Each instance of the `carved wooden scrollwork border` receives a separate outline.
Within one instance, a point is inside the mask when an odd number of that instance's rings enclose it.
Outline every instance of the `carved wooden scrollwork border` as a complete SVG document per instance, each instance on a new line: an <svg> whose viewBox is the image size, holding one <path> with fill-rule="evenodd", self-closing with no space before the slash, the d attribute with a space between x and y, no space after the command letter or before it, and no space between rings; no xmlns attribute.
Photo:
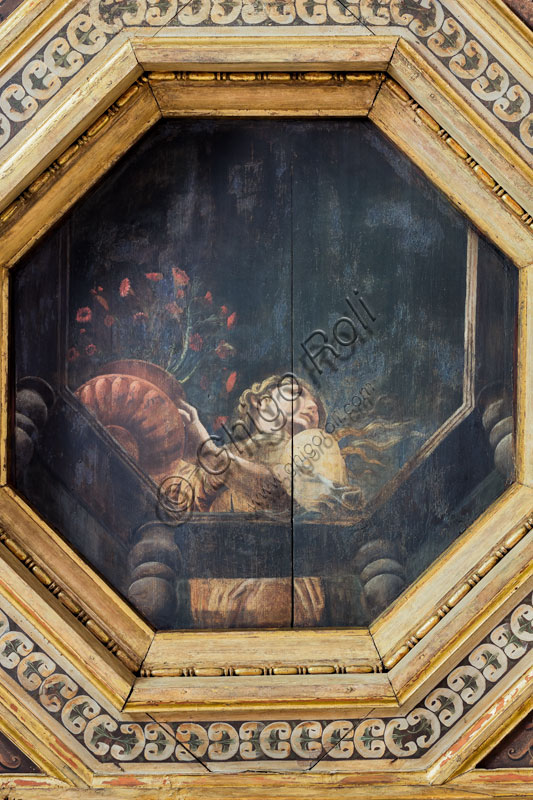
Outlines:
<svg viewBox="0 0 533 800"><path fill-rule="evenodd" d="M94 2L69 2L60 25L33 50L20 68L10 75L5 86L0 87L1 128L0 147L4 145L85 66L108 48L116 37L131 32L145 38L164 31L169 34L191 28L205 31L243 26L245 30L264 30L263 26L287 29L319 29L325 26L344 32L348 26L367 36L394 33L416 41L421 50L440 65L448 78L469 95L470 101L485 109L487 114L525 150L533 147L531 96L520 74L520 67L478 33L477 18L483 15L474 6L471 19L464 19L453 0L430 0L426 4L415 0L382 0L378 3L359 0L343 3L333 0L289 0L283 3L239 0L227 7L215 0L199 0L193 5L181 8L177 0L158 3L136 0L126 6Z"/></svg>
<svg viewBox="0 0 533 800"><path fill-rule="evenodd" d="M15 692L31 697L44 716L60 727L70 748L77 749L104 768L155 763L176 769L181 764L197 761L201 764L237 763L244 769L263 769L297 762L298 768L314 768L321 762L353 768L365 763L376 772L383 763L395 762L395 769L413 768L417 762L427 767L429 754L435 749L439 758L462 729L462 718L472 718L477 708L493 697L496 686L508 692L517 680L522 666L528 667L533 646L533 609L530 589L525 595L523 589L505 615L496 621L460 655L418 701L414 707L350 718L296 716L286 719L263 715L236 721L229 711L223 721L219 716L195 721L181 715L171 715L162 720L158 714L132 719L130 705L123 714L110 711L84 681L72 676L43 643L36 642L27 626L13 619L7 607L0 611L0 665L13 683ZM482 718L484 725L490 725L490 714Z"/></svg>
<svg viewBox="0 0 533 800"><path fill-rule="evenodd" d="M237 72L233 73L215 72L191 72L176 71L146 73L128 89L72 144L60 155L6 208L0 214L0 234L14 221L22 210L30 207L32 203L79 153L84 146L91 143L99 133L111 123L114 117L122 112L145 83L151 85L166 81L191 82L196 85L207 82L260 83L282 84L304 82L322 85L326 83L363 82L369 81L373 75L367 73L345 72ZM513 198L512 193L502 186L419 104L393 79L377 72L379 82L384 80L398 98L415 112L424 124L445 142L459 158L466 162L480 181L528 228L533 229L533 217Z"/></svg>

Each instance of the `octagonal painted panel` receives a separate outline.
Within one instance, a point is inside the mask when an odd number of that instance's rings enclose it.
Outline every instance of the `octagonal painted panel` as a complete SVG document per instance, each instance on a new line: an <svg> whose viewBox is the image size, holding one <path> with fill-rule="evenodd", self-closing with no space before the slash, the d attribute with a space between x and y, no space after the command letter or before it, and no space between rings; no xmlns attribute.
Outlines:
<svg viewBox="0 0 533 800"><path fill-rule="evenodd" d="M215 628L355 626L369 624L478 517L513 480L513 407L517 286L515 268L470 226L418 169L366 120L225 120L160 121L15 269L11 289L11 374L13 449L10 480L19 493L158 628Z"/></svg>

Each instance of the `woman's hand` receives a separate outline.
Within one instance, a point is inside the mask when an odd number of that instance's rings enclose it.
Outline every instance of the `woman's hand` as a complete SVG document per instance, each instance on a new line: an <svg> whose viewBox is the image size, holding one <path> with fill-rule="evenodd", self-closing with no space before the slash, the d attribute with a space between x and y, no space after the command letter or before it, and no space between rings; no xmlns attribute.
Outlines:
<svg viewBox="0 0 533 800"><path fill-rule="evenodd" d="M184 458L192 463L197 463L197 455L200 448L204 449L206 454L212 451L214 454L218 449L211 439L209 434L200 419L196 408L182 399L175 401L179 413L183 420L186 434L185 452Z"/></svg>
<svg viewBox="0 0 533 800"><path fill-rule="evenodd" d="M285 512L291 507L290 494L272 470L264 465L244 458L231 450L227 445L219 448L200 420L196 408L183 400L177 400L176 405L185 425L186 435L186 460L201 467L203 471L214 477L220 484L244 493L249 497L251 502L261 511L272 509Z"/></svg>
<svg viewBox="0 0 533 800"><path fill-rule="evenodd" d="M182 399L178 399L175 401L178 408L178 410L184 421L185 427L187 427L192 424L201 424L199 418L198 413L196 408Z"/></svg>

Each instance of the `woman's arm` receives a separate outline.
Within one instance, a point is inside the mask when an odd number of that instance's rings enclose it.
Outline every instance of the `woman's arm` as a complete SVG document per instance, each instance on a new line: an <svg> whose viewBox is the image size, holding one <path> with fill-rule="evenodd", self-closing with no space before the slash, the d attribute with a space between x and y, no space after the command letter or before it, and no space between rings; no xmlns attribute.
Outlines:
<svg viewBox="0 0 533 800"><path fill-rule="evenodd" d="M184 422L187 435L187 449L185 458L201 469L205 476L204 480L213 491L217 491L224 486L247 494L258 508L284 508L290 506L290 495L284 488L281 482L270 468L262 464L244 458L226 446L220 447L212 439L199 418L197 410L191 405L180 399L177 405Z"/></svg>

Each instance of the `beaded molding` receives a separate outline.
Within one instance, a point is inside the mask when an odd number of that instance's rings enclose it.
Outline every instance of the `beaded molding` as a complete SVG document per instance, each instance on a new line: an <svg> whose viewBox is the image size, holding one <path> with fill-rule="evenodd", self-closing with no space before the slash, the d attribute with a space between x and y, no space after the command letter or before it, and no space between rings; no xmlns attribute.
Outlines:
<svg viewBox="0 0 533 800"><path fill-rule="evenodd" d="M443 69L450 80L468 92L472 103L488 111L496 124L501 126L526 148L533 149L533 120L531 94L513 74L513 69L505 65L451 11L446 0L189 0L180 7L177 0L91 0L75 9L27 57L25 63L9 76L0 88L0 148L10 141L39 110L122 31L129 30L135 36L135 30L171 28L233 26L254 27L273 26L352 26L365 35L378 35L390 31L417 41L429 57Z"/></svg>
<svg viewBox="0 0 533 800"><path fill-rule="evenodd" d="M175 763L197 761L204 763L226 761L242 762L244 768L252 762L265 765L291 760L300 763L300 769L310 769L323 759L348 761L401 759L408 760L420 758L475 707L486 694L504 678L513 667L523 661L533 648L533 596L523 600L426 694L418 706L405 715L388 718L377 717L365 719L265 721L252 720L238 723L221 721L205 722L175 721L160 723L153 721L133 722L114 712L110 713L75 680L61 669L47 652L39 650L29 634L21 630L4 612L0 611L0 668L43 708L50 718L61 725L67 738L81 746L102 764L147 763L160 762Z"/></svg>

